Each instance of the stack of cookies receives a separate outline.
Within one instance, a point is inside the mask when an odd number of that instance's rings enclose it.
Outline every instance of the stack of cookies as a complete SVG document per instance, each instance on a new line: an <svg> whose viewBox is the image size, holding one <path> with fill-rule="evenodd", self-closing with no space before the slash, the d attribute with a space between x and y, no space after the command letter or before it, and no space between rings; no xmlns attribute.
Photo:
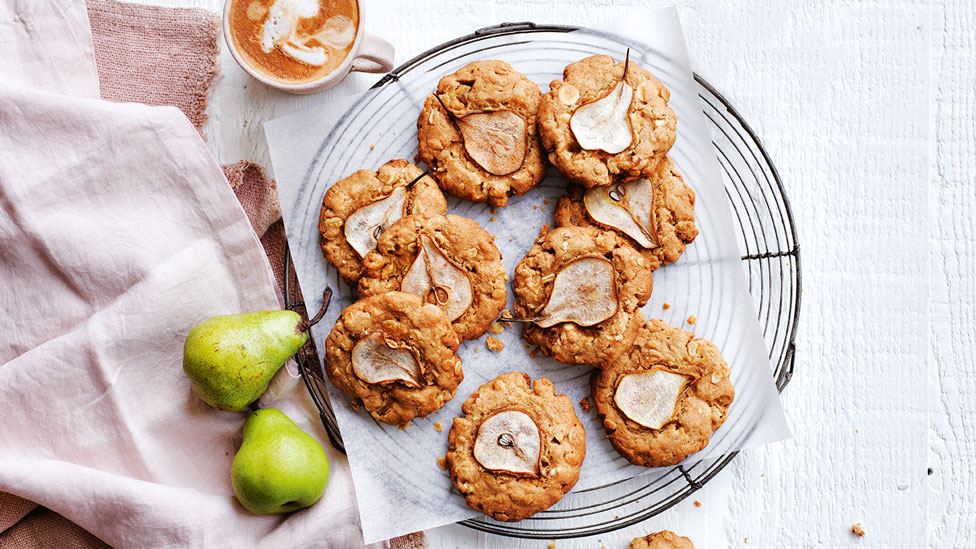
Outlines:
<svg viewBox="0 0 976 549"><path fill-rule="evenodd" d="M511 197L525 195L542 181L551 162L569 182L566 194L557 204L554 230L547 226L513 272L514 305L500 319L524 323L524 339L561 363L593 365L592 396L613 446L632 463L654 467L675 464L707 445L711 433L723 423L734 394L725 362L713 344L657 320L645 321L641 309L652 296L652 271L676 261L696 236L693 194L667 155L675 140L676 120L665 85L628 58L621 61L598 55L570 64L544 95L537 85L502 60L476 61L445 77L424 102L418 118L418 160L430 167L426 172L406 160L391 160L374 171L364 169L334 183L325 194L319 224L322 252L346 282L357 288L359 300L342 312L326 343L325 368L330 381L380 422L406 427L411 419L437 411L454 396L463 374L457 350L461 340L480 338L498 318L507 301L506 276L494 238L472 219L448 214L444 194L503 208ZM584 429L567 395L558 394L550 380L510 371L482 386L466 400L449 433L446 461L451 478L470 506L502 521L518 521L550 507L575 485L586 450Z"/></svg>

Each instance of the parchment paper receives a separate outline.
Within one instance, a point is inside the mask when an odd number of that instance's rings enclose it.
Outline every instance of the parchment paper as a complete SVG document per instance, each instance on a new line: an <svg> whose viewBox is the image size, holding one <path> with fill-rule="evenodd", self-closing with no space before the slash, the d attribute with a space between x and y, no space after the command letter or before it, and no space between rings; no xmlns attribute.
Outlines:
<svg viewBox="0 0 976 549"><path fill-rule="evenodd" d="M568 63L599 52L621 59L629 45L632 59L656 75L672 92L670 104L678 117L678 139L670 154L686 181L697 192L696 215L700 234L678 262L655 271L653 296L643 312L646 318L659 318L714 342L730 364L736 396L725 425L714 434L707 449L689 458L688 462L790 437L774 384L767 352L746 283L724 185L699 101L675 9L648 10L604 30L580 30L556 39L544 33L502 36L456 47L401 74L399 80L352 98L270 121L265 125L292 254L310 310L317 310L326 284L336 290L331 309L314 334L320 350L341 309L353 302L354 292L323 259L318 243L317 223L323 194L332 183L360 168L375 169L390 158L413 158L416 153L416 120L423 100L436 86L437 79L476 59L503 59L541 86L543 93ZM352 410L347 397L327 383L351 464L365 539L367 543L480 515L465 504L436 460L446 453L448 431L464 400L482 384L507 371L524 371L534 378L545 376L576 404L589 394L590 367L561 365L541 355L530 358L518 325L497 336L506 346L498 354L486 349L484 338L463 343L460 351L465 377L454 399L439 411L403 430L376 422L366 412ZM448 198L449 212L473 218L495 236L509 274L531 246L542 225L552 223L552 210L568 184L553 168L541 186L493 214L487 206ZM649 472L620 458L605 438L595 410L588 413L575 404L587 433L587 454L575 492ZM698 316L694 326L685 322L690 315ZM509 284L509 308L514 299Z"/></svg>

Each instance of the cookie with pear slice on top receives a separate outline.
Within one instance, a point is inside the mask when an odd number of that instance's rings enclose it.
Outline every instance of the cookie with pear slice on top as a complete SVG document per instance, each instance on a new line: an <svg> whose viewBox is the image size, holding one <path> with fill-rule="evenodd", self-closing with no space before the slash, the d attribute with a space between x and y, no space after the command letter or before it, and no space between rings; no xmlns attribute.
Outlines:
<svg viewBox="0 0 976 549"><path fill-rule="evenodd" d="M435 91L426 98L417 122L418 134L418 158L431 167L442 190L463 200L487 203L494 207L505 206L511 196L521 196L539 184L546 175L547 167L545 154L539 141L536 118L541 92L538 86L507 63L499 60L482 60L467 64L454 73L441 78Z"/></svg>
<svg viewBox="0 0 976 549"><path fill-rule="evenodd" d="M513 287L516 297L511 316L503 315L501 320L523 322L527 342L538 347L547 355L564 364L586 364L602 368L629 348L644 320L640 309L649 299L652 289L652 272L648 261L615 232L589 227L559 227L542 234L515 268Z"/></svg>
<svg viewBox="0 0 976 549"><path fill-rule="evenodd" d="M695 193L684 181L671 158L667 157L660 165L635 181L586 189L575 185L566 196L560 198L554 213L556 226L595 226L619 233L650 262L652 270L675 262L698 234L694 215Z"/></svg>
<svg viewBox="0 0 976 549"><path fill-rule="evenodd" d="M604 55L595 55L570 64L563 70L563 79L551 81L549 92L543 95L537 114L540 138L550 161L566 178L583 187L606 186L640 178L646 170L652 169L662 162L675 141L676 115L668 105L671 93L655 76L637 65L629 52L623 61Z"/></svg>
<svg viewBox="0 0 976 549"><path fill-rule="evenodd" d="M553 383L544 377L533 381L526 373L510 372L501 375L479 387L462 405L463 417L456 417L449 433L446 460L452 483L465 498L468 505L500 521L520 521L546 509L558 502L577 482L586 451L585 429L576 414L571 401L565 394L557 394Z"/></svg>
<svg viewBox="0 0 976 549"><path fill-rule="evenodd" d="M456 353L461 340L439 307L425 303L417 296L402 292L390 292L357 301L343 310L326 340L324 361L326 374L332 384L352 399L353 407L361 406L377 420L391 425L406 426L411 419L425 416L436 411L453 398L463 376L461 360Z"/></svg>
<svg viewBox="0 0 976 549"><path fill-rule="evenodd" d="M326 259L348 283L355 284L362 275L362 259L373 249L380 234L405 215L442 215L447 209L445 198L433 178L406 160L389 160L375 171L363 169L335 182L325 193L319 219L320 245Z"/></svg>
<svg viewBox="0 0 976 549"><path fill-rule="evenodd" d="M594 372L591 381L592 396L610 442L620 454L633 464L648 467L662 467L674 465L706 447L713 432L723 424L735 394L728 365L714 344L691 333L671 326L660 320L651 319L642 326L629 350L607 367Z"/></svg>
<svg viewBox="0 0 976 549"><path fill-rule="evenodd" d="M426 217L417 215L406 216L392 225L379 237L376 248L363 259L363 274L358 287L359 297L367 297L391 291L402 291L412 293L442 309L461 339L475 339L485 333L505 306L507 295L505 284L507 277L494 237L473 220L462 216L449 214L445 216Z"/></svg>

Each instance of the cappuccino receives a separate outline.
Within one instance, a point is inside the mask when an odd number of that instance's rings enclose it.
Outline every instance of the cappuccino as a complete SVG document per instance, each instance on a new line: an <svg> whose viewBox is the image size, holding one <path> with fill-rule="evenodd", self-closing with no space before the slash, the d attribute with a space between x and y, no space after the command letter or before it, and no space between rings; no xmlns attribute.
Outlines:
<svg viewBox="0 0 976 549"><path fill-rule="evenodd" d="M315 80L334 71L349 54L355 40L359 23L358 4L356 0L230 0L232 4L229 18L231 38L237 51L249 66L271 79L286 83L302 83Z"/></svg>

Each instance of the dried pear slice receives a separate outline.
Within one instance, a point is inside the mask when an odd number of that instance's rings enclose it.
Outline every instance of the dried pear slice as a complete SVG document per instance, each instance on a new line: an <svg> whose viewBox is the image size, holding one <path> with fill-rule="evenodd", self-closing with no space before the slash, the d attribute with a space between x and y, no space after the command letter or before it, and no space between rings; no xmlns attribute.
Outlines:
<svg viewBox="0 0 976 549"><path fill-rule="evenodd" d="M479 427L473 450L474 457L485 468L494 471L535 477L539 476L539 460L541 452L541 439L538 427L527 413L513 410L508 410L495 413L484 420Z"/></svg>
<svg viewBox="0 0 976 549"><path fill-rule="evenodd" d="M452 322L464 314L473 302L473 290L472 285L465 271L449 260L437 246L433 239L426 235L422 235L420 251L402 281L400 290L420 296L424 301L438 305Z"/></svg>
<svg viewBox="0 0 976 549"><path fill-rule="evenodd" d="M435 92L434 97L444 110L461 135L465 150L469 157L483 169L494 175L503 176L514 172L522 166L527 152L527 125L523 118L511 110L505 110L470 113L458 119Z"/></svg>
<svg viewBox="0 0 976 549"><path fill-rule="evenodd" d="M354 374L362 380L372 384L385 384L399 382L409 387L418 388L423 384L419 359L413 349L399 344L374 332L359 340L353 348L351 355L352 366Z"/></svg>
<svg viewBox="0 0 976 549"><path fill-rule="evenodd" d="M628 114L633 100L634 90L626 81L629 64L629 50L628 50L623 73L620 80L609 93L593 101L584 104L577 108L570 118L570 128L579 145L586 150L602 150L610 154L617 154L627 149L633 141L633 133Z"/></svg>
<svg viewBox="0 0 976 549"><path fill-rule="evenodd" d="M583 257L566 265L556 274L548 302L536 318L531 320L544 329L562 322L572 322L580 326L593 326L610 318L615 314L619 306L616 292L615 271L610 261L602 257Z"/></svg>
<svg viewBox="0 0 976 549"><path fill-rule="evenodd" d="M391 225L402 217L408 191L402 186L396 186L390 195L373 202L354 211L347 219L344 225L345 238L361 258L376 247L378 237Z"/></svg>
<svg viewBox="0 0 976 549"><path fill-rule="evenodd" d="M509 110L469 114L457 120L456 124L462 136L465 150L472 160L489 173L500 176L514 172L522 166L527 152L526 141L527 129L525 120L517 114Z"/></svg>
<svg viewBox="0 0 976 549"><path fill-rule="evenodd" d="M636 181L608 186L593 187L587 190L583 199L585 209L593 220L603 225L615 228L633 239L643 248L652 248L658 245L656 235L654 216L654 185L650 180L643 178Z"/></svg>
<svg viewBox="0 0 976 549"><path fill-rule="evenodd" d="M659 429L669 422L676 412L677 403L687 383L692 379L688 376L669 372L659 368L624 375L620 381L615 392L614 401L617 407L629 418L643 426L653 429Z"/></svg>

